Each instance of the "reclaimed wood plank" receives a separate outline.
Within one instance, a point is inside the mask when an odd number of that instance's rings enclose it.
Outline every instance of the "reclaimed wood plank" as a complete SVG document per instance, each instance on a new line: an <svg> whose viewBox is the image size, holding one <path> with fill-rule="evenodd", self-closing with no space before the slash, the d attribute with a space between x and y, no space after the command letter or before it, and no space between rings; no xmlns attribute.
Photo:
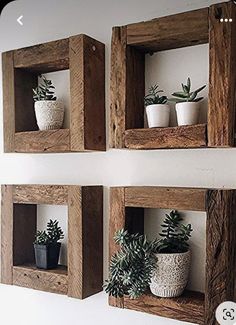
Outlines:
<svg viewBox="0 0 236 325"><path fill-rule="evenodd" d="M67 205L68 201L68 186L64 185L13 185L13 203L34 204L42 204L63 205Z"/></svg>
<svg viewBox="0 0 236 325"><path fill-rule="evenodd" d="M236 190L209 190L207 194L207 204L206 245L206 267L205 290L205 324L210 325L216 324L215 317L215 311L219 304L226 301L233 301L234 299L235 276L236 238L235 232L236 222Z"/></svg>
<svg viewBox="0 0 236 325"><path fill-rule="evenodd" d="M210 30L209 41L210 45L209 68L210 68L209 75L209 94L208 117L208 145L211 147L233 147L235 140L235 120L236 92L236 40L235 36L236 30L236 5L231 1L210 6L209 17L209 26ZM222 18L231 18L233 22L227 23L221 23L218 15L220 11Z"/></svg>
<svg viewBox="0 0 236 325"><path fill-rule="evenodd" d="M67 294L68 288L68 283L67 268L63 266L59 266L56 270L41 270L37 269L34 265L24 265L20 266L13 266L13 284L19 286L37 290L45 291L53 293L62 294Z"/></svg>
<svg viewBox="0 0 236 325"><path fill-rule="evenodd" d="M175 188L171 188L148 186L136 186L132 187L125 187L125 206L128 207L156 208L163 209L191 210L192 211L206 211L206 189Z"/></svg>
<svg viewBox="0 0 236 325"><path fill-rule="evenodd" d="M158 18L149 21L136 23L127 25L127 44L137 47L146 52L153 52L178 48L206 43L208 43L208 8L199 9L191 11Z"/></svg>
<svg viewBox="0 0 236 325"><path fill-rule="evenodd" d="M19 132L15 134L15 152L29 153L52 152L66 152L70 151L70 129L59 129L57 130L38 131L26 132Z"/></svg>
<svg viewBox="0 0 236 325"><path fill-rule="evenodd" d="M192 148L207 147L207 137L206 124L198 124L200 125L182 126L163 128L156 128L134 129L130 129L125 131L125 146L130 149L157 149L184 148Z"/></svg>

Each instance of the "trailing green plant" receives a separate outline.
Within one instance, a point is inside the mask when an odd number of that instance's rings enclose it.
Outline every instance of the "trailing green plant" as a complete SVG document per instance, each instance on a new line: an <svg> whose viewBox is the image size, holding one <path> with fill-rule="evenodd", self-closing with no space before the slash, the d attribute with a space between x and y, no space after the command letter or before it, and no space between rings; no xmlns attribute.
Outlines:
<svg viewBox="0 0 236 325"><path fill-rule="evenodd" d="M183 253L188 251L189 247L188 242L191 236L191 232L193 231L191 224L185 225L181 224L182 218L178 211L174 210L167 214L161 226L163 228L161 233L159 234L162 238L159 241L157 251L159 253Z"/></svg>
<svg viewBox="0 0 236 325"><path fill-rule="evenodd" d="M54 243L56 243L60 240L64 238L64 236L63 232L61 228L58 224L59 222L56 220L54 220L54 221L50 219L50 220L47 224L47 230L39 231L37 231L35 238L34 244L42 245L46 245Z"/></svg>
<svg viewBox="0 0 236 325"><path fill-rule="evenodd" d="M43 75L41 75L40 78L40 83L37 87L33 89L33 97L34 101L51 100L56 100L55 92L55 88L51 80L49 80Z"/></svg>
<svg viewBox="0 0 236 325"><path fill-rule="evenodd" d="M162 225L163 231L159 234L161 239L156 239L152 241L148 241L145 235L137 234L129 234L127 230L122 229L117 232L114 237L115 243L120 245L120 249L111 258L109 272L109 279L106 281L104 286L107 293L112 296L121 298L125 295L127 295L132 299L137 298L145 292L151 281L152 273L156 266L156 253L180 253L185 252L189 249L188 241L191 236L192 229L190 225L183 225L179 223L183 220L177 211L173 210L170 215L166 214L166 217Z"/></svg>
<svg viewBox="0 0 236 325"><path fill-rule="evenodd" d="M198 93L202 91L206 86L206 85L203 86L199 88L194 91L191 91L191 82L190 78L187 79L187 83L186 85L182 83L182 91L176 92L175 92L171 95L175 97L176 98L171 98L170 101L179 102L197 102L203 99L205 97L197 97Z"/></svg>
<svg viewBox="0 0 236 325"><path fill-rule="evenodd" d="M168 99L165 95L161 96L158 94L163 92L163 90L158 90L159 85L155 85L150 87L148 93L144 98L144 102L145 106L146 106L154 104L166 104L168 100Z"/></svg>

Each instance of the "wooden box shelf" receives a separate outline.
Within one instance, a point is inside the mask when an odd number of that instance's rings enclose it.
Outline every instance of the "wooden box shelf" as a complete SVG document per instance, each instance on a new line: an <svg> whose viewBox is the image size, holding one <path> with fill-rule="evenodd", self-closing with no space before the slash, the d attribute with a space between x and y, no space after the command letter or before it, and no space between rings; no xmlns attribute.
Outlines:
<svg viewBox="0 0 236 325"><path fill-rule="evenodd" d="M95 150L102 151L106 150L105 127L105 45L102 43L86 35L81 34L64 39L6 52L2 54L3 82L4 133L4 152L65 152L88 151ZM38 83L39 74L69 69L70 77L70 115L69 128L52 131L38 131L34 109L32 90Z"/></svg>
<svg viewBox="0 0 236 325"><path fill-rule="evenodd" d="M235 231L236 221L236 190L222 189L179 188L147 186L135 186L131 187L115 187L110 189L110 219L109 242L110 255L114 254L118 248L113 239L114 235L119 229L125 228L132 232L144 233L144 208L173 209L179 210L200 211L206 212L206 253L205 276L205 290L204 294L190 291L186 291L182 296L177 298L165 299L156 297L149 292L138 299L132 300L127 297L121 299L109 298L109 304L116 307L125 308L150 313L156 315L188 322L207 325L216 325L215 315L215 311L219 304L225 301L230 300L234 301L236 297L235 286L235 271L236 253L235 249L236 245Z"/></svg>
<svg viewBox="0 0 236 325"><path fill-rule="evenodd" d="M101 291L103 283L103 190L102 186L82 186L60 185L2 185L1 246L1 282L5 284L16 285L39 290L47 291L55 293L66 294L71 297L82 299ZM33 244L37 227L37 204L62 205L68 205L68 250L67 255L68 263L68 267L62 266L54 270L42 270L36 269Z"/></svg>
<svg viewBox="0 0 236 325"><path fill-rule="evenodd" d="M236 31L236 7L233 1L216 4L209 7L159 18L148 21L135 23L113 28L112 37L111 59L110 112L110 148L145 149L174 148L233 147L235 143L235 138L236 74L235 64L236 56L236 39L233 35ZM207 129L202 125L188 128L171 128L149 130L143 129L144 125L145 66L145 54L160 51L195 45L209 43L209 97L208 106ZM233 18L231 23L220 22L220 17Z"/></svg>

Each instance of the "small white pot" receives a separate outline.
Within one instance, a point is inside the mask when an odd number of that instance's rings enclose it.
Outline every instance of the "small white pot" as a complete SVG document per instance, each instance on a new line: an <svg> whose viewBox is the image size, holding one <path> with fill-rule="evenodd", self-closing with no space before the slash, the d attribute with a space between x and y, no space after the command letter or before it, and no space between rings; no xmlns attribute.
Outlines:
<svg viewBox="0 0 236 325"><path fill-rule="evenodd" d="M177 103L176 105L177 121L179 126L184 125L191 125L198 124L199 120L200 107L200 103L198 102L185 102L181 103Z"/></svg>
<svg viewBox="0 0 236 325"><path fill-rule="evenodd" d="M150 289L153 294L160 297L175 297L180 296L183 292L186 286L188 281L191 259L191 255L190 251L184 253L162 254L155 254L157 258L156 268L153 273L150 286Z"/></svg>
<svg viewBox="0 0 236 325"><path fill-rule="evenodd" d="M47 130L60 129L62 126L64 118L64 108L63 104L59 101L51 100L43 100L41 101L36 101L35 104L35 110L36 118L39 129L40 130Z"/></svg>
<svg viewBox="0 0 236 325"><path fill-rule="evenodd" d="M170 110L170 106L167 104L152 104L154 105L149 105L146 107L147 119L149 128L156 127L167 127L169 126Z"/></svg>

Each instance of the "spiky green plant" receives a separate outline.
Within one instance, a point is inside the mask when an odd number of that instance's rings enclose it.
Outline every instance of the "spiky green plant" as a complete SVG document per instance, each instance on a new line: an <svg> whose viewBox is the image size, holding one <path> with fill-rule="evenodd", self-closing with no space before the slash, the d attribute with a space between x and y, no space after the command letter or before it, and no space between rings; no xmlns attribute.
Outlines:
<svg viewBox="0 0 236 325"><path fill-rule="evenodd" d="M47 231L43 230L44 231L37 231L34 243L40 245L46 245L50 244L55 243L64 238L64 235L62 230L60 226L59 228L59 222L56 220L54 220L54 221L50 219L50 220L47 224Z"/></svg>
<svg viewBox="0 0 236 325"><path fill-rule="evenodd" d="M175 97L176 98L171 98L170 101L179 102L197 102L203 99L205 97L197 97L198 93L202 91L206 86L206 85L203 86L199 88L194 91L191 91L191 82L190 78L187 79L187 83L186 85L182 83L182 91L176 92L175 92L171 95Z"/></svg>
<svg viewBox="0 0 236 325"><path fill-rule="evenodd" d="M146 236L138 234L129 234L127 230L122 229L117 232L114 238L115 242L120 245L120 250L111 257L109 273L109 278L105 283L105 291L112 296L121 298L125 295L127 295L132 299L138 298L141 295L146 291L151 281L152 273L156 266L156 258L155 253L180 253L185 252L189 249L188 241L191 236L192 229L190 225L183 225L179 223L183 220L176 210L170 212L170 215L166 214L166 217L162 225L163 230L160 234L161 239L150 241L147 240Z"/></svg>
<svg viewBox="0 0 236 325"><path fill-rule="evenodd" d="M158 94L163 92L163 90L158 90L159 85L155 85L150 87L148 93L144 98L144 102L145 106L151 105L154 104L163 104L167 103L168 98L165 96L161 96Z"/></svg>
<svg viewBox="0 0 236 325"><path fill-rule="evenodd" d="M49 80L43 75L41 75L40 78L40 83L37 87L33 89L33 97L34 101L49 100L56 100L55 93L55 88L51 80Z"/></svg>

